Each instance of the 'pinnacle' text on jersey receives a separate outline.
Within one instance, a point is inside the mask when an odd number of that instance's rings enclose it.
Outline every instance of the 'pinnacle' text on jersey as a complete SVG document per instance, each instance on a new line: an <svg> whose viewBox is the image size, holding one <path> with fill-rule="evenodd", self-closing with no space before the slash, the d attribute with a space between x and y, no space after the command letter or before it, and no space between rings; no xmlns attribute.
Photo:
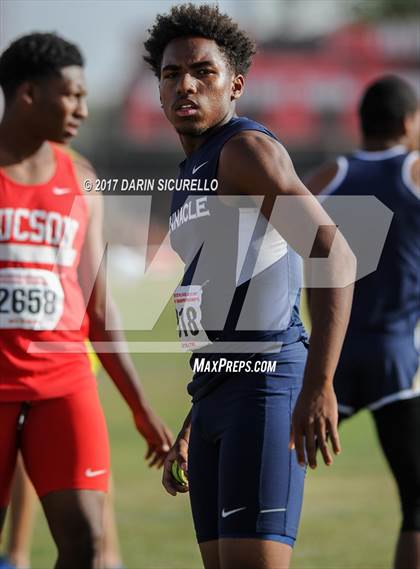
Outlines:
<svg viewBox="0 0 420 569"><path fill-rule="evenodd" d="M177 210L170 216L169 221L170 231L173 231L185 223L191 220L201 217L209 216L210 214L207 203L207 197L202 197L193 202L186 202Z"/></svg>

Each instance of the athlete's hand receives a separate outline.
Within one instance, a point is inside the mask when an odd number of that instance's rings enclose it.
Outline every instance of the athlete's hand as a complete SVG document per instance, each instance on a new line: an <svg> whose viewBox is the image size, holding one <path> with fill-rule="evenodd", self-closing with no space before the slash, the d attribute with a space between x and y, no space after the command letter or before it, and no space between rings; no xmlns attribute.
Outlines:
<svg viewBox="0 0 420 569"><path fill-rule="evenodd" d="M170 495L174 496L178 493L183 493L188 492L189 488L188 484L182 485L175 480L172 474L172 465L174 461L177 461L179 466L180 466L188 479L188 441L182 437L182 432L177 438L174 445L168 453L164 463L162 482L163 486Z"/></svg>
<svg viewBox="0 0 420 569"><path fill-rule="evenodd" d="M146 441L148 448L144 459L149 462L149 467L155 466L158 468L162 467L166 457L173 443L173 437L171 432L153 411L150 407L133 416L137 429Z"/></svg>
<svg viewBox="0 0 420 569"><path fill-rule="evenodd" d="M307 390L303 388L297 400L292 419L292 427L289 448L296 448L297 459L300 465L306 465L306 459L311 468L316 468L317 464L316 455L318 448L326 465L331 465L333 461L327 442L330 438L333 454L339 454L341 450L338 432L338 413L336 397L332 385L327 385L320 388Z"/></svg>

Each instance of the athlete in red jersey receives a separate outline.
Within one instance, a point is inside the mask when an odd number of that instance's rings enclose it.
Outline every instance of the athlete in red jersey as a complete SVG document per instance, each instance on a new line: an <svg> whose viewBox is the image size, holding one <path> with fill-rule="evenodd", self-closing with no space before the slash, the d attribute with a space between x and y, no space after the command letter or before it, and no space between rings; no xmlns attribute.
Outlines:
<svg viewBox="0 0 420 569"><path fill-rule="evenodd" d="M69 155L59 147L48 144L46 150L51 153L55 166L53 174L47 182L33 185L21 183L9 176L7 167L0 172L1 195L0 210L0 322L2 343L0 396L2 401L30 401L67 395L76 392L83 386L94 383L89 361L84 350L79 353L59 354L55 352L28 353L32 348L32 342L78 342L81 346L88 333L88 321L85 317L85 303L78 279L78 267L89 220L87 200L81 195L76 170ZM62 372L65 365L67 373L71 368L71 374Z"/></svg>
<svg viewBox="0 0 420 569"><path fill-rule="evenodd" d="M86 178L94 179L94 173L85 162L73 162L69 155L49 141L65 143L74 136L87 114L83 59L77 47L53 34L32 34L14 42L0 57L0 84L5 96L5 111L0 129L0 373L0 529L4 519L17 452L21 451L27 471L41 500L58 552L57 568L89 568L95 566L102 527L102 507L109 474L109 455L106 428L84 344L86 334L92 341L122 342L122 333L105 327L105 279L100 262L102 255L102 202L99 196L88 199L79 189ZM137 428L147 441L150 464L161 465L171 443L171 435L147 404L129 356L116 352L100 355L101 361L132 410ZM107 318L117 319L115 308L107 306Z"/></svg>

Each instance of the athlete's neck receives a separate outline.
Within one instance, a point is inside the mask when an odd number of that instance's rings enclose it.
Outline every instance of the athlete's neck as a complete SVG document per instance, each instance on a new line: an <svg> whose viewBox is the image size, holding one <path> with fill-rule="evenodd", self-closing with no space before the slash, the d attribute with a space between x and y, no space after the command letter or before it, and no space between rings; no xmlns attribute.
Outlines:
<svg viewBox="0 0 420 569"><path fill-rule="evenodd" d="M0 124L0 167L5 167L22 162L28 159L34 159L41 158L49 147L49 143L42 136L31 133L25 124L18 120L9 118L7 113Z"/></svg>
<svg viewBox="0 0 420 569"><path fill-rule="evenodd" d="M235 110L231 110L222 120L208 129L202 134L197 136L185 134L179 134L181 143L185 153L188 157L201 147L205 142L211 134L212 134L216 131L229 122L232 118L237 116Z"/></svg>
<svg viewBox="0 0 420 569"><path fill-rule="evenodd" d="M390 139L370 138L362 138L362 142L361 149L370 152L383 151L405 143L405 137L398 137Z"/></svg>

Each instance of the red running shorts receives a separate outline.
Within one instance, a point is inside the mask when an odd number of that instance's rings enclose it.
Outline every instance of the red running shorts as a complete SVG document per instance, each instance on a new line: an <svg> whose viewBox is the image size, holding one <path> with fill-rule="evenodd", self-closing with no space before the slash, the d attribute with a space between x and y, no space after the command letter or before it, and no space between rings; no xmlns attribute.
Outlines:
<svg viewBox="0 0 420 569"><path fill-rule="evenodd" d="M94 490L106 492L108 488L110 461L108 436L105 420L95 385L66 396L27 403L19 402L0 402L0 508L6 507L9 501L11 484L15 467L18 449L21 451L26 470L40 498L53 491L72 489Z"/></svg>

